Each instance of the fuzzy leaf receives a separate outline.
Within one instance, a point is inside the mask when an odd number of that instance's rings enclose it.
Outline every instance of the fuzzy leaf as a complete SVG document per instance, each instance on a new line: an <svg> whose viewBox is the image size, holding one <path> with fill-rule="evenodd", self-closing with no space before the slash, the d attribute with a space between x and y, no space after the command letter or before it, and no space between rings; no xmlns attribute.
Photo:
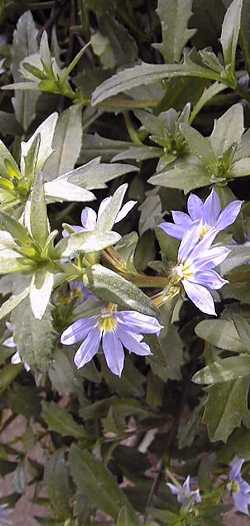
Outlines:
<svg viewBox="0 0 250 526"><path fill-rule="evenodd" d="M42 401L42 417L48 426L49 430L54 431L63 436L67 436L72 437L76 439L86 438L86 432L83 426L82 426L76 422L71 414L65 408L59 407L56 403L52 402L48 402Z"/></svg>
<svg viewBox="0 0 250 526"><path fill-rule="evenodd" d="M81 108L77 105L72 105L59 116L55 130L52 146L54 152L47 161L44 170L46 180L52 180L61 175L73 169L77 161L81 148L82 126L82 113Z"/></svg>
<svg viewBox="0 0 250 526"><path fill-rule="evenodd" d="M246 351L246 347L241 340L233 320L204 320L197 325L195 329L196 334L201 338L207 342L221 349L226 350L233 352L239 352Z"/></svg>
<svg viewBox="0 0 250 526"><path fill-rule="evenodd" d="M126 496L120 488L112 475L105 466L103 462L96 460L88 451L80 449L76 445L72 445L70 451L69 460L72 476L80 492L86 496L93 506L103 511L116 520L122 507L126 507L130 516L130 526L137 526L138 522L134 511Z"/></svg>
<svg viewBox="0 0 250 526"><path fill-rule="evenodd" d="M44 247L49 234L47 210L45 199L43 183L43 179L41 174L39 174L36 179L31 193L30 221L31 232L34 239L40 246L40 247Z"/></svg>
<svg viewBox="0 0 250 526"><path fill-rule="evenodd" d="M30 297L31 307L33 314L36 319L41 320L43 317L50 300L50 297L53 289L54 281L54 275L45 269L46 270L39 270L33 275L30 288Z"/></svg>
<svg viewBox="0 0 250 526"><path fill-rule="evenodd" d="M73 234L63 239L56 245L55 252L55 258L66 258L71 256L79 251L87 252L85 253L99 251L113 245L118 242L121 236L115 232L102 232L92 231L90 232L85 232L77 234Z"/></svg>
<svg viewBox="0 0 250 526"><path fill-rule="evenodd" d="M240 378L233 381L227 382L210 387L208 391L208 400L205 409L203 420L207 425L210 441L216 441L221 440L226 442L229 436L235 428L240 426L242 419L248 412L248 404L247 406L249 383L249 378Z"/></svg>
<svg viewBox="0 0 250 526"><path fill-rule="evenodd" d="M193 36L196 31L195 29L188 29L188 23L192 13L192 0L158 0L158 5L157 12L161 22L162 30L162 43L153 46L156 47L160 50L166 63L178 62L181 57L182 51L188 40Z"/></svg>
<svg viewBox="0 0 250 526"><path fill-rule="evenodd" d="M196 373L193 377L193 382L200 384L218 384L237 379L240 377L250 376L250 358L249 354L241 354L240 356L230 357L219 361L213 362L208 365L204 368Z"/></svg>
<svg viewBox="0 0 250 526"><path fill-rule="evenodd" d="M60 449L54 453L50 456L49 460L45 465L45 480L48 486L48 495L50 500L50 504L57 518L61 520L65 520L69 517L70 513L70 505L69 500L71 496L69 476L69 470L67 464L65 460L65 455L64 451Z"/></svg>
<svg viewBox="0 0 250 526"><path fill-rule="evenodd" d="M111 270L100 265L96 264L88 271L87 275L88 281L86 285L94 290L102 298L106 301L117 303L121 306L128 307L139 312L156 317L156 312L150 299L139 289L132 283L128 281Z"/></svg>
<svg viewBox="0 0 250 526"><path fill-rule="evenodd" d="M23 303L16 308L11 317L11 321L14 326L14 339L23 362L27 362L30 366L30 367L42 372L47 371L51 360L54 346L54 340L55 336L52 323L52 318L50 309L48 307L42 320L35 319L31 309L29 300L27 297Z"/></svg>
<svg viewBox="0 0 250 526"><path fill-rule="evenodd" d="M222 25L221 42L223 50L225 65L230 65L234 71L235 63L235 58L240 28L242 3L242 0L233 0L227 11Z"/></svg>

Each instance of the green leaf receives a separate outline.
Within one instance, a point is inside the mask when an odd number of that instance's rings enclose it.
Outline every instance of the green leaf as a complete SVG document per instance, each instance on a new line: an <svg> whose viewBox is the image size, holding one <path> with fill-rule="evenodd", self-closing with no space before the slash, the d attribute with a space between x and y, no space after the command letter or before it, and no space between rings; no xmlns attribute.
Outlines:
<svg viewBox="0 0 250 526"><path fill-rule="evenodd" d="M76 439L82 439L87 437L84 427L76 422L71 414L65 408L59 407L56 403L52 402L48 402L42 401L42 417L45 422L50 430L56 432L62 436L66 436L72 437Z"/></svg>
<svg viewBox="0 0 250 526"><path fill-rule="evenodd" d="M210 137L210 140L213 150L218 157L229 150L234 144L239 144L244 131L244 115L243 108L242 104L239 103L232 106L217 120L215 120L214 127L213 131Z"/></svg>
<svg viewBox="0 0 250 526"><path fill-rule="evenodd" d="M3 393L11 384L19 374L22 370L23 366L18 364L19 365L6 364L0 371L0 393Z"/></svg>
<svg viewBox="0 0 250 526"><path fill-rule="evenodd" d="M196 373L193 377L193 382L200 384L214 384L221 383L237 379L240 377L250 376L250 358L249 354L242 354L239 356L231 357L216 361L211 363L201 370Z"/></svg>
<svg viewBox="0 0 250 526"><path fill-rule="evenodd" d="M138 288L132 283L128 281L111 270L100 265L97 264L92 266L87 273L88 282L85 284L91 288L105 301L115 303L122 307L128 307L136 311L152 316L156 316L156 311L150 299Z"/></svg>
<svg viewBox="0 0 250 526"><path fill-rule="evenodd" d="M108 164L100 162L100 157L96 157L98 158L93 159L88 163L66 174L64 177L71 183L87 189L89 190L106 188L107 184L106 183L116 178L131 172L137 172L138 168L132 165L114 162Z"/></svg>
<svg viewBox="0 0 250 526"><path fill-rule="evenodd" d="M100 103L107 99L120 93L139 86L144 86L169 78L190 76L188 77L197 77L212 80L219 80L218 74L206 68L193 63L186 63L182 64L177 64L157 65L144 63L122 71L116 74L105 81L99 86L95 90L92 97L92 104L95 105Z"/></svg>
<svg viewBox="0 0 250 526"><path fill-rule="evenodd" d="M250 1L248 0L243 0L242 10L241 15L240 39L241 48L244 54L245 62L247 67L248 73L250 70L250 41L249 37L250 21Z"/></svg>
<svg viewBox="0 0 250 526"><path fill-rule="evenodd" d="M43 248L46 242L49 235L48 220L47 213L47 209L45 199L42 174L38 174L34 183L31 194L30 220L30 226L32 235L35 241Z"/></svg>
<svg viewBox="0 0 250 526"><path fill-rule="evenodd" d="M92 163L97 155L101 155L103 161L107 162L111 160L115 155L123 150L127 150L129 147L133 147L134 145L132 142L116 140L117 139L111 139L100 136L98 133L92 134L83 134L82 141L82 148L79 159L79 164L89 161Z"/></svg>
<svg viewBox="0 0 250 526"><path fill-rule="evenodd" d="M65 460L65 454L63 450L58 450L51 455L48 461L45 465L45 481L47 484L49 498L51 507L58 520L66 520L70 515L70 501L71 495L68 466Z"/></svg>
<svg viewBox="0 0 250 526"><path fill-rule="evenodd" d="M198 131L187 124L185 123L180 125L180 129L186 140L188 144L190 150L192 154L199 158L204 164L209 164L207 163L212 162L216 159L212 148L208 139L202 136Z"/></svg>
<svg viewBox="0 0 250 526"><path fill-rule="evenodd" d="M222 27L221 42L223 50L224 60L226 66L230 65L234 72L235 66L235 59L236 51L239 35L241 18L242 0L233 0L228 9L225 16Z"/></svg>
<svg viewBox="0 0 250 526"><path fill-rule="evenodd" d="M161 22L162 30L162 43L153 46L156 47L160 50L166 63L170 63L179 62L184 47L188 41L194 34L197 30L193 29L188 29L188 23L192 13L192 0L158 0L158 5L157 12Z"/></svg>
<svg viewBox="0 0 250 526"><path fill-rule="evenodd" d="M30 11L26 11L18 20L16 31L14 33L12 52L12 72L14 83L19 83L23 78L20 69L21 62L29 56L38 52L38 45L37 38L38 34L33 17ZM26 131L33 120L35 116L36 104L40 94L35 92L31 93L24 91L15 91L15 95L12 101L14 108L16 118L23 128Z"/></svg>
<svg viewBox="0 0 250 526"><path fill-rule="evenodd" d="M31 240L28 232L26 228L23 226L11 216L3 212L0 212L0 230L6 231L9 232L15 241L21 245L24 244L30 244Z"/></svg>
<svg viewBox="0 0 250 526"><path fill-rule="evenodd" d="M148 181L150 184L164 186L162 187L181 189L186 193L196 188L207 186L211 184L210 177L200 160L195 157L190 156L183 160L179 160L175 163L166 170L158 173L151 177Z"/></svg>
<svg viewBox="0 0 250 526"><path fill-rule="evenodd" d="M104 249L118 242L121 236L115 232L108 232L104 233L102 232L92 231L90 232L85 232L71 235L63 239L56 245L55 250L55 259L63 258L72 256L75 252L80 251L86 252L86 253L99 251Z"/></svg>
<svg viewBox="0 0 250 526"><path fill-rule="evenodd" d="M209 437L211 441L216 441L221 440L226 442L229 436L235 428L240 426L243 418L248 412L248 401L249 378L239 378L239 379L210 387L208 391L208 400L205 409L203 420L207 425Z"/></svg>
<svg viewBox="0 0 250 526"><path fill-rule="evenodd" d="M96 227L98 232L107 232L111 231L115 223L118 214L121 208L125 193L126 193L128 186L127 184L123 184L115 191L109 203L98 217Z"/></svg>
<svg viewBox="0 0 250 526"><path fill-rule="evenodd" d="M41 269L34 273L32 277L30 289L30 299L31 307L33 314L36 319L41 320L45 313L50 300L50 297L53 289L54 281L54 275L45 269Z"/></svg>
<svg viewBox="0 0 250 526"><path fill-rule="evenodd" d="M210 344L215 346L221 349L226 350L233 352L238 352L247 351L246 347L242 342L233 320L203 320L195 327L195 331L198 336Z"/></svg>
<svg viewBox="0 0 250 526"><path fill-rule="evenodd" d="M24 160L28 153L36 137L40 134L41 141L36 164L35 174L38 174L44 167L45 163L53 152L52 145L55 129L58 117L58 113L54 112L37 128L35 132L29 140L21 143L21 164L22 172L24 172L25 166Z"/></svg>
<svg viewBox="0 0 250 526"><path fill-rule="evenodd" d="M52 146L54 151L46 163L44 170L46 180L52 180L61 175L73 169L79 156L81 148L82 128L82 111L80 105L72 105L59 116L55 130Z"/></svg>
<svg viewBox="0 0 250 526"><path fill-rule="evenodd" d="M82 450L75 445L72 444L69 455L69 460L72 476L80 492L83 493L94 507L101 510L105 513L117 520L119 514L122 507L126 507L130 517L130 526L138 526L138 521L135 513L127 498L116 482L114 478L102 462L97 460L87 451Z"/></svg>
<svg viewBox="0 0 250 526"><path fill-rule="evenodd" d="M63 177L58 178L44 184L44 189L47 198L49 202L58 201L67 201L88 202L94 200L95 198L94 194L91 192L74 184L72 184Z"/></svg>
<svg viewBox="0 0 250 526"><path fill-rule="evenodd" d="M205 88L201 96L197 102L194 106L190 117L189 122L191 124L203 107L214 97L226 89L227 89L226 85L222 84L218 82L216 82L212 84L207 88Z"/></svg>
<svg viewBox="0 0 250 526"><path fill-rule="evenodd" d="M18 294L14 294L6 301L1 305L0 310L0 320L7 316L10 312L14 309L28 296L29 292L29 287L26 287L22 292Z"/></svg>
<svg viewBox="0 0 250 526"><path fill-rule="evenodd" d="M11 321L14 326L14 339L23 362L27 362L31 368L43 372L47 371L50 362L52 358L55 337L50 309L48 307L42 320L35 319L30 306L30 302L28 298L26 298L23 303L14 310L11 317Z"/></svg>

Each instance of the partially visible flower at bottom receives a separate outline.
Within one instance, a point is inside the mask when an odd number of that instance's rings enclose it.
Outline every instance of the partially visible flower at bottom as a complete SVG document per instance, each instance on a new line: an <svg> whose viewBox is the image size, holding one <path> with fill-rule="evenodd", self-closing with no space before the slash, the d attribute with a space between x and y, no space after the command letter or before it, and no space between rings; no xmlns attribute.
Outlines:
<svg viewBox="0 0 250 526"><path fill-rule="evenodd" d="M0 505L0 526L10 526L12 525L12 521L11 520L10 515L12 512L12 510L5 505Z"/></svg>
<svg viewBox="0 0 250 526"><path fill-rule="evenodd" d="M199 489L193 490L192 490L190 486L191 480L189 475L184 482L182 486L177 484L167 483L167 485L170 489L171 493L177 497L177 501L183 506L185 507L189 507L194 505L200 503L202 500Z"/></svg>
<svg viewBox="0 0 250 526"><path fill-rule="evenodd" d="M11 363L14 365L18 365L17 364L23 363L24 367L27 372L30 371L30 367L27 362L23 362L20 355L18 351L17 351L12 355L11 359ZM11 336L7 338L3 343L4 346L15 349L16 348L16 344L13 336ZM7 322L6 321L6 325L9 331L13 332L13 326L11 323ZM1 526L1 522L0 525Z"/></svg>
<svg viewBox="0 0 250 526"><path fill-rule="evenodd" d="M241 474L241 470L242 466L245 461L244 459L237 457L230 464L231 468L229 474L229 482L227 486L228 489L232 494L233 499L236 510L241 512L249 516L249 511L248 507L250 506L250 485L242 478Z"/></svg>
<svg viewBox="0 0 250 526"><path fill-rule="evenodd" d="M75 322L64 331L61 337L61 342L66 345L71 345L83 341L76 353L74 359L77 368L82 367L90 361L97 353L101 344L108 367L116 375L121 376L124 365L124 347L129 351L141 356L151 355L150 347L144 342L142 333L147 334L159 334L162 327L156 318L133 311L115 311L113 305L102 310L100 314L93 316L81 319Z"/></svg>

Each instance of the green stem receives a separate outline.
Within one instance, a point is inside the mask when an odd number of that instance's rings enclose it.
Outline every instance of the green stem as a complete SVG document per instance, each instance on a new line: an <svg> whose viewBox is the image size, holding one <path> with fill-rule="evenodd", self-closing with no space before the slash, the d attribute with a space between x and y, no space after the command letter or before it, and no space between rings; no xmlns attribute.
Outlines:
<svg viewBox="0 0 250 526"><path fill-rule="evenodd" d="M129 136L133 143L138 144L136 145L141 145L142 143L139 137L137 132L133 126L133 125L128 112L124 112L124 118Z"/></svg>

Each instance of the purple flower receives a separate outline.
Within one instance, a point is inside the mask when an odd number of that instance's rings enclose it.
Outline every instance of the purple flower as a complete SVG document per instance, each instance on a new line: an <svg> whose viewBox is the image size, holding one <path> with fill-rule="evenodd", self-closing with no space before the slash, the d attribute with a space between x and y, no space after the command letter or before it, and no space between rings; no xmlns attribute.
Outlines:
<svg viewBox="0 0 250 526"><path fill-rule="evenodd" d="M171 292L171 288L178 291L178 287L181 282L188 297L201 311L212 315L216 315L212 296L209 290L215 290L220 289L226 282L213 268L223 262L230 252L228 248L221 246L215 246L211 247L213 241L216 236L216 231L211 229L207 235L200 240L200 234L201 222L197 225L192 226L184 236L181 242L178 253L178 263L172 270L172 277L170 281L170 289L166 293Z"/></svg>
<svg viewBox="0 0 250 526"><path fill-rule="evenodd" d="M104 199L101 203L97 214L92 208L88 207L83 208L81 215L81 222L82 226L74 225L70 226L77 232L86 232L95 230L98 220L101 216L104 211L109 205L111 201L112 197L111 196ZM118 213L115 222L116 223L120 222L127 215L131 209L135 206L136 202L131 200L126 203L121 209Z"/></svg>
<svg viewBox="0 0 250 526"><path fill-rule="evenodd" d="M222 210L219 197L213 188L211 192L204 203L196 194L190 194L187 203L188 214L183 212L177 211L172 212L174 223L164 222L160 226L167 234L178 239L182 239L186 232L198 221L200 222L200 236L201 238L212 229L214 229L219 232L225 229L235 221L241 209L243 202L238 200L233 201Z"/></svg>
<svg viewBox="0 0 250 526"><path fill-rule="evenodd" d="M12 525L12 521L10 519L10 515L12 512L11 508L10 510L6 505L0 505L0 526L10 526Z"/></svg>
<svg viewBox="0 0 250 526"><path fill-rule="evenodd" d="M195 490L191 490L190 485L190 476L188 476L185 481L184 480L183 486L175 484L169 483L167 483L168 486L172 494L176 496L177 497L177 501L182 505L186 507L192 506L195 504L200 503L202 499L201 498L200 494L199 489Z"/></svg>
<svg viewBox="0 0 250 526"><path fill-rule="evenodd" d="M96 297L88 288L84 286L83 282L79 280L74 280L69 283L70 288L73 296L73 298L77 300L77 303L82 303L86 301L90 298L92 299L96 299L98 301Z"/></svg>
<svg viewBox="0 0 250 526"><path fill-rule="evenodd" d="M11 359L11 363L14 365L18 365L17 364L23 363L24 367L27 372L30 371L30 367L27 362L23 362L18 351L17 351L12 355ZM16 348L16 344L13 336L9 336L3 343L3 345L9 348L13 348L14 349ZM13 332L13 326L11 323L7 322L6 321L6 325L9 331ZM1 526L1 522L0 521L0 526Z"/></svg>
<svg viewBox="0 0 250 526"><path fill-rule="evenodd" d="M233 497L234 503L236 510L248 515L249 515L248 507L250 504L250 485L242 478L241 474L241 470L242 466L245 461L244 459L236 457L230 465L231 467L229 474L229 481L228 488L231 492Z"/></svg>
<svg viewBox="0 0 250 526"><path fill-rule="evenodd" d="M102 310L100 314L93 316L81 319L75 322L64 331L61 337L61 342L66 345L71 345L80 342L82 342L74 357L74 361L78 369L82 367L92 359L97 353L101 344L108 367L116 375L121 376L124 365L124 347L129 351L141 356L151 355L150 347L144 342L142 333L147 334L159 334L162 327L157 320L153 317L139 313L135 311L114 311L114 306Z"/></svg>

